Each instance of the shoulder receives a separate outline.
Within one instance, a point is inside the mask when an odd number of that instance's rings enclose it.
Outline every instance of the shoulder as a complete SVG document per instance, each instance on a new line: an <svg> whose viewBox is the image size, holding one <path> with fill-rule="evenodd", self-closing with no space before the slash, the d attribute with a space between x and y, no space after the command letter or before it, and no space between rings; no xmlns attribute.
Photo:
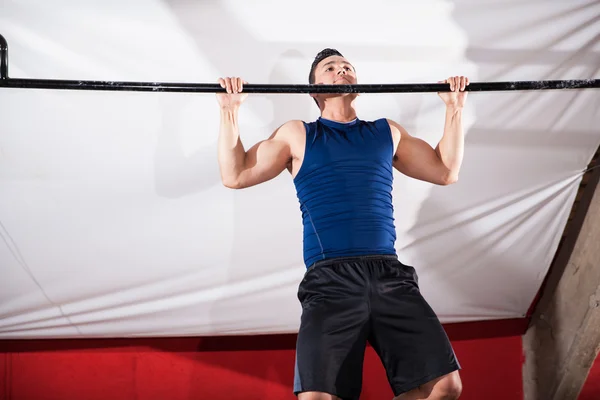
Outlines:
<svg viewBox="0 0 600 400"><path fill-rule="evenodd" d="M304 132L305 130L305 122L301 120L290 120L281 126L286 128L286 130L294 132L294 131L299 132L297 131Z"/></svg>
<svg viewBox="0 0 600 400"><path fill-rule="evenodd" d="M275 131L269 139L269 140L273 142L277 142L283 144L289 148L293 153L295 150L305 138L305 134L306 130L304 122L300 120L290 120L279 127Z"/></svg>
<svg viewBox="0 0 600 400"><path fill-rule="evenodd" d="M395 135L406 136L409 134L408 133L404 127L403 127L398 123L390 119L385 119L386 123L388 124L392 134Z"/></svg>
<svg viewBox="0 0 600 400"><path fill-rule="evenodd" d="M305 123L300 120L290 120L279 127L276 131L274 135L276 137L283 140L298 136L299 134L303 134L306 132Z"/></svg>

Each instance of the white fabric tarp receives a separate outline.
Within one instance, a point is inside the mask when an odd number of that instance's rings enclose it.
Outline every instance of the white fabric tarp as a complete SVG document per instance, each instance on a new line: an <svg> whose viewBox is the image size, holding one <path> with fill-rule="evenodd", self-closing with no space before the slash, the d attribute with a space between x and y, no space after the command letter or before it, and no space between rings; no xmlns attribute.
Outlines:
<svg viewBox="0 0 600 400"><path fill-rule="evenodd" d="M280 333L297 331L301 310L295 294L303 275L301 215L292 180L287 172L265 184L235 192L220 183L217 159L219 113L214 94L192 94L0 89L0 338L114 337ZM36 1L0 1L0 33L9 41L10 77L26 78L193 82L215 82L219 76L240 76L252 83L305 83L313 56L324 47L336 47L357 67L359 83L436 82L452 75L465 75L476 81L600 78L599 3L595 1L388 1L350 2L138 0ZM443 188L395 174L394 201L399 258L418 270L422 292L444 323L524 317L550 265L568 217L582 174L600 142L600 97L597 90L471 93L465 111L466 153L459 183ZM360 119L391 118L435 147L443 132L444 104L434 93L363 95L356 101ZM309 95L250 95L240 113L242 139L247 148L290 119L315 120L319 112Z"/></svg>

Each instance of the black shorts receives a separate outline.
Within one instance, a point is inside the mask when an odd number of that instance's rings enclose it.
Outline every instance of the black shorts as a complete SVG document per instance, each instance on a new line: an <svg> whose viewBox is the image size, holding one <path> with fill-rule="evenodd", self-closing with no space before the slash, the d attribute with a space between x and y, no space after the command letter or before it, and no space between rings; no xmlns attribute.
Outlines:
<svg viewBox="0 0 600 400"><path fill-rule="evenodd" d="M294 394L309 391L325 392L347 400L358 399L361 391L363 362L366 343L370 343L383 362L389 382L396 396L461 368L446 334L434 312L421 295L418 286L418 279L414 269L399 262L396 256L363 256L319 261L309 268L299 286L298 297L302 305L301 324L297 340Z"/></svg>

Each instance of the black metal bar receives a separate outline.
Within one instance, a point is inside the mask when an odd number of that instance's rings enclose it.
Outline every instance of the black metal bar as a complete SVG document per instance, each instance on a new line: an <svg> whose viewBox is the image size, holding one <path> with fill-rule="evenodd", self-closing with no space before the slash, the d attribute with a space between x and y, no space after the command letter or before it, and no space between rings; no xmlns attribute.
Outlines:
<svg viewBox="0 0 600 400"><path fill-rule="evenodd" d="M6 39L0 34L0 80L8 79L8 45Z"/></svg>
<svg viewBox="0 0 600 400"><path fill-rule="evenodd" d="M8 78L8 44L4 37L0 34L0 88L81 90L118 91L184 92L215 93L226 91L218 84L196 83L141 82L105 81L34 79ZM348 85L308 85L248 84L244 86L244 91L248 93L394 93L429 92L442 92L450 90L449 85L445 84L411 83L413 84L370 84ZM600 79L583 79L581 80L508 81L504 82L473 82L465 89L469 91L501 91L524 90L569 89L600 88Z"/></svg>
<svg viewBox="0 0 600 400"><path fill-rule="evenodd" d="M141 82L61 80L7 78L0 81L0 88L54 89L71 90L128 91L175 92L217 93L226 91L219 84L197 83ZM429 92L440 92L449 91L449 84L442 84L415 83L411 84L369 84L347 85L310 85L250 84L244 85L244 92L249 93L392 93ZM526 90L573 89L600 88L600 79L584 79L582 80L511 81L503 82L473 82L465 89L469 91L503 91Z"/></svg>

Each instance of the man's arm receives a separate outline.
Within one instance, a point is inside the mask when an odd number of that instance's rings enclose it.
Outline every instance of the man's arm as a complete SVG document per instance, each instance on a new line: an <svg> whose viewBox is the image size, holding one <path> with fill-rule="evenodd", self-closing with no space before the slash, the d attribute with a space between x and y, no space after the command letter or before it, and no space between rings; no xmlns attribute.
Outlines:
<svg viewBox="0 0 600 400"><path fill-rule="evenodd" d="M221 122L218 159L220 168L222 181L225 186L234 189L242 189L265 182L278 176L288 166L292 156L288 137L303 123L299 121L290 121L280 127L267 139L259 142L246 151L240 139L237 118L237 110L221 110Z"/></svg>
<svg viewBox="0 0 600 400"><path fill-rule="evenodd" d="M421 139L412 136L401 126L394 121L388 120L393 136L401 138L394 156L393 165L397 170L405 175L415 179L421 180L440 185L447 185L456 181L453 177L449 168L443 162L437 151L432 148L429 144Z"/></svg>
<svg viewBox="0 0 600 400"><path fill-rule="evenodd" d="M440 185L447 185L457 181L464 154L464 135L462 123L462 112L466 99L467 94L463 89L470 83L466 77L453 77L442 83L449 83L452 91L439 94L446 104L446 112L443 137L435 149L423 140L413 137L401 126L394 121L388 120L393 137L400 137L399 143L394 156L394 166L397 170L410 177Z"/></svg>
<svg viewBox="0 0 600 400"><path fill-rule="evenodd" d="M302 125L302 121L292 121L285 124L276 130L269 139L259 142L246 152L239 136L239 125L238 120L239 108L249 94L243 92L243 86L246 82L238 77L234 78L219 78L219 84L226 89L226 93L217 93L217 98L220 108L220 129L218 143L218 159L222 182L227 187L237 189L249 187L269 180L277 176L284 170L291 159L292 154L287 136L294 133L295 129Z"/></svg>

